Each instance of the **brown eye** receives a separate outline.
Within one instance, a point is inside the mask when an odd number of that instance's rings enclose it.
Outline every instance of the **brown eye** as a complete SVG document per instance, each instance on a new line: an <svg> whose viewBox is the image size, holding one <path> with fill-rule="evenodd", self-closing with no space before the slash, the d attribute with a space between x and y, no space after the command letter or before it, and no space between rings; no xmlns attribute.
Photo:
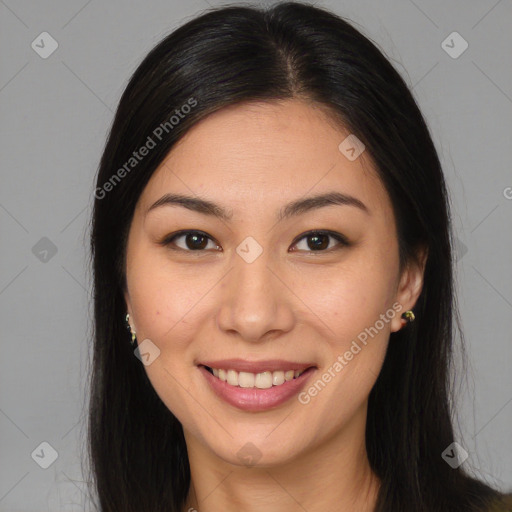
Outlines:
<svg viewBox="0 0 512 512"><path fill-rule="evenodd" d="M182 231L164 239L161 243L166 246L176 245L177 250L192 251L202 251L208 248L208 241L213 244L209 248L218 249L219 246L206 234L198 231Z"/></svg>
<svg viewBox="0 0 512 512"><path fill-rule="evenodd" d="M348 246L349 244L347 239L342 234L325 231L313 231L315 232L310 232L302 236L293 246L296 247L301 240L306 240L306 242L300 250L311 252L326 252L331 249L340 248L337 246ZM334 240L339 243L331 244L331 240Z"/></svg>

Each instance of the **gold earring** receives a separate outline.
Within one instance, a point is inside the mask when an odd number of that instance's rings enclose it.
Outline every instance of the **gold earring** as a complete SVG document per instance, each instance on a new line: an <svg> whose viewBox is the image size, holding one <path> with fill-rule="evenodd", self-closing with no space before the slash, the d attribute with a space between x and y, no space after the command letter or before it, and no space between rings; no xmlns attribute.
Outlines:
<svg viewBox="0 0 512 512"><path fill-rule="evenodd" d="M414 321L415 320L415 316L412 310L408 310L401 315L402 320L406 322L406 323L410 323Z"/></svg>
<svg viewBox="0 0 512 512"><path fill-rule="evenodd" d="M132 338L131 340L131 344L134 349L137 345L136 336L135 330L134 332L129 322L129 313L127 313L125 318L127 325L128 330L130 330Z"/></svg>

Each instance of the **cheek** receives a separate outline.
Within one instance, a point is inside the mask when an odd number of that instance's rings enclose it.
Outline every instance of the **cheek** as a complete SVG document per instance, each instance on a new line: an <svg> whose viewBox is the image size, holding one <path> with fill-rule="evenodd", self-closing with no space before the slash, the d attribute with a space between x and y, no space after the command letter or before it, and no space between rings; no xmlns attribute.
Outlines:
<svg viewBox="0 0 512 512"><path fill-rule="evenodd" d="M337 429L341 423L348 421L365 402L380 372L387 350L389 339L390 323L395 313L391 307L384 307L386 294L373 289L364 291L347 287L334 298L339 307L332 309L329 317L325 316L325 322L329 324L330 330L325 332L323 347L323 364L316 379L305 391L302 404L311 401L312 410L322 410L316 416L322 419L323 428Z"/></svg>
<svg viewBox="0 0 512 512"><path fill-rule="evenodd" d="M397 314L393 308L394 275L396 262L393 253L388 253L386 259L380 251L366 247L338 266L321 272L316 271L310 274L303 272L299 280L301 290L298 294L307 306L317 314L316 322L320 336L326 341L323 345L325 350L322 358L324 365L318 378L324 382L329 381L326 385L325 398L339 405L336 413L351 414L366 399L381 369L387 349L392 318ZM311 393L320 393L322 386L321 382Z"/></svg>
<svg viewBox="0 0 512 512"><path fill-rule="evenodd" d="M203 273L198 273L197 269L188 271L182 268L177 271L176 267L171 267L162 255L155 255L148 252L146 256L142 255L135 261L129 281L130 298L135 314L137 325L137 331L146 338L153 340L161 349L171 348L168 343L172 340L172 349L179 350L189 336L186 331L194 332L193 318L201 308L202 298L208 289L212 287L214 283L213 276Z"/></svg>
<svg viewBox="0 0 512 512"><path fill-rule="evenodd" d="M333 344L342 348L366 328L371 326L392 306L394 294L394 265L391 256L387 259L376 257L373 251L363 250L335 267L320 269L316 268L306 269L294 276L294 290L308 308L317 315L317 323L324 324L325 335ZM386 322L386 329L390 327Z"/></svg>
<svg viewBox="0 0 512 512"><path fill-rule="evenodd" d="M201 280L197 276L193 279L182 272L178 273L167 266L164 258L148 254L142 259L142 253L140 259L134 259L133 269L129 277L130 298L136 318L137 336L139 343L147 338L159 348L159 355L148 365L144 369L155 391L167 408L182 422L189 424L194 423L191 413L194 403L186 389L189 387L191 358L189 352L193 347L192 341L197 333L197 322L194 318L201 310L201 296L205 294L200 285Z"/></svg>

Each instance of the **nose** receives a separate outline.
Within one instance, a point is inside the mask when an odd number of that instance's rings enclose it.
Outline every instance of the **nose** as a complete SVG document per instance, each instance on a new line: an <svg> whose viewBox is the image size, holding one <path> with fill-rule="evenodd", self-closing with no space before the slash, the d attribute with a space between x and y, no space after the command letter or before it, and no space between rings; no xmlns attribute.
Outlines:
<svg viewBox="0 0 512 512"><path fill-rule="evenodd" d="M235 254L234 267L227 275L222 292L222 299L217 318L217 324L220 330L231 335L236 334L239 338L249 342L257 342L276 337L291 330L294 323L293 300L294 294L288 289L285 276L281 275L279 271L269 265L265 250L255 261L248 263Z"/></svg>

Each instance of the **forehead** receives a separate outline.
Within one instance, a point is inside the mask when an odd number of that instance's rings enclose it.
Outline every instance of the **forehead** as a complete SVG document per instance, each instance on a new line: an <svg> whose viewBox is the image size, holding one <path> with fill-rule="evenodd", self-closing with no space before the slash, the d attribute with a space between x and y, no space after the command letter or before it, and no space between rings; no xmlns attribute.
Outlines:
<svg viewBox="0 0 512 512"><path fill-rule="evenodd" d="M210 198L236 211L263 204L280 203L306 195L337 191L356 196L368 205L389 211L391 206L386 192L377 176L371 160L365 151L352 162L339 150L339 145L350 135L350 131L338 124L318 105L297 100L287 100L278 102L253 102L226 107L208 116L193 126L173 148L152 176L141 197L142 208L146 208L168 190Z"/></svg>

